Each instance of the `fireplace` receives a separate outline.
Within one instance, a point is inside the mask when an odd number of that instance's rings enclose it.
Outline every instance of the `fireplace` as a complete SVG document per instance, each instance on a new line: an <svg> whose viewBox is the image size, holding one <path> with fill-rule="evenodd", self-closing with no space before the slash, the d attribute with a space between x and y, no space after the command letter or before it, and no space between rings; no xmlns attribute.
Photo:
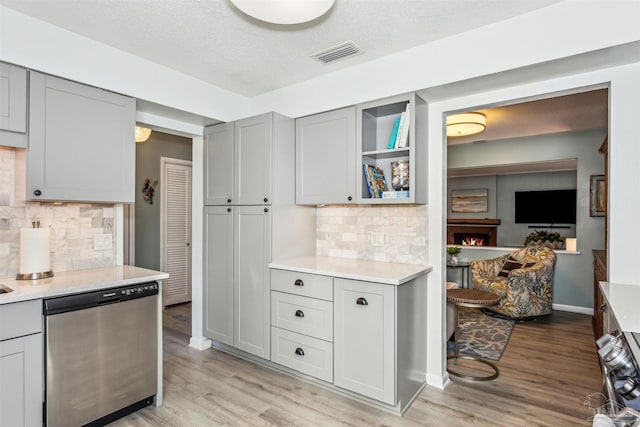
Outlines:
<svg viewBox="0 0 640 427"><path fill-rule="evenodd" d="M477 219L449 219L447 230L447 244L452 244L462 246L497 246L497 227L501 220Z"/></svg>

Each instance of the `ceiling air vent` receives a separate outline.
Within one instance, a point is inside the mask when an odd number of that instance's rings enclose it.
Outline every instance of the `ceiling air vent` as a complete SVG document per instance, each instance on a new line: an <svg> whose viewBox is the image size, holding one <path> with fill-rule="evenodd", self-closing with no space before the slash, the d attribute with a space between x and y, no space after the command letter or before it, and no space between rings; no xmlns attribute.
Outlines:
<svg viewBox="0 0 640 427"><path fill-rule="evenodd" d="M335 46L312 55L312 59L313 58L317 60L326 64L351 56L358 55L364 52L356 45L353 42L349 41L336 46Z"/></svg>

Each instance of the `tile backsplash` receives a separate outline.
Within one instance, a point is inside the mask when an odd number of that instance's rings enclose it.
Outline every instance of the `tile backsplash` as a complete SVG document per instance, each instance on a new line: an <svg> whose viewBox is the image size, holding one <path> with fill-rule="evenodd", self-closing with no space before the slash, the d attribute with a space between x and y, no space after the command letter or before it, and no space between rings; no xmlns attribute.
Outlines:
<svg viewBox="0 0 640 427"><path fill-rule="evenodd" d="M413 264L426 264L426 247L427 205L419 206L394 206L342 207L332 206L317 208L316 237L316 255Z"/></svg>
<svg viewBox="0 0 640 427"><path fill-rule="evenodd" d="M0 277L13 277L19 272L20 236L20 228L31 227L31 220L36 217L40 219L40 227L51 227L51 265L54 273L113 265L115 257L115 246L107 250L94 250L94 236L98 234L110 234L114 244L114 205L104 205L69 203L60 204L16 201L15 188L15 155L16 149L0 146Z"/></svg>

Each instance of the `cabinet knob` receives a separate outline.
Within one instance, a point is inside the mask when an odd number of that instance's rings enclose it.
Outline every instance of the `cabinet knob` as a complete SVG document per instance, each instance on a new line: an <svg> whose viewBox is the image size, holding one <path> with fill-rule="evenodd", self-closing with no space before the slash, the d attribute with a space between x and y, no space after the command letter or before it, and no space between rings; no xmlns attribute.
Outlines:
<svg viewBox="0 0 640 427"><path fill-rule="evenodd" d="M264 208L264 212L266 213L270 210L268 208Z"/></svg>
<svg viewBox="0 0 640 427"><path fill-rule="evenodd" d="M232 201L231 197L230 199L229 197L227 200L228 203L231 203Z"/></svg>
<svg viewBox="0 0 640 427"><path fill-rule="evenodd" d="M230 212L233 210L231 208L227 208L227 212L231 213Z"/></svg>
<svg viewBox="0 0 640 427"><path fill-rule="evenodd" d="M190 246L190 242L189 244L187 241L186 246Z"/></svg>
<svg viewBox="0 0 640 427"><path fill-rule="evenodd" d="M352 196L348 196L348 201L352 201L353 199L353 197Z"/></svg>
<svg viewBox="0 0 640 427"><path fill-rule="evenodd" d="M298 347L297 349L296 347L295 354L300 356L304 356L305 353L304 352L302 348Z"/></svg>
<svg viewBox="0 0 640 427"><path fill-rule="evenodd" d="M607 307L606 303L603 303L599 308L600 312L604 313L607 312Z"/></svg>
<svg viewBox="0 0 640 427"><path fill-rule="evenodd" d="M368 304L367 300L365 298L361 297L360 297L356 300L356 304L358 305L367 306Z"/></svg>
<svg viewBox="0 0 640 427"><path fill-rule="evenodd" d="M34 195L36 196L40 196L42 194L41 190L38 189L34 191Z"/></svg>
<svg viewBox="0 0 640 427"><path fill-rule="evenodd" d="M302 310L298 310L295 312L295 316L300 318L304 318L304 314Z"/></svg>
<svg viewBox="0 0 640 427"><path fill-rule="evenodd" d="M304 286L304 284L302 280L301 279L297 279L296 281L295 279L294 285L297 286Z"/></svg>
<svg viewBox="0 0 640 427"><path fill-rule="evenodd" d="M264 199L265 204L266 203L268 202L268 198L266 196Z"/></svg>

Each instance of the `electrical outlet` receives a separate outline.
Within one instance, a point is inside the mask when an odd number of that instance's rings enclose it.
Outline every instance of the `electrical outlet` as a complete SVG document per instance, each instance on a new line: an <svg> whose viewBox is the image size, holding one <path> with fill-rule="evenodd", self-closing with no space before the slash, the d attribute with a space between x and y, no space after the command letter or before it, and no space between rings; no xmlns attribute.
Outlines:
<svg viewBox="0 0 640 427"><path fill-rule="evenodd" d="M94 250L108 250L112 249L112 235L110 234L95 234L94 237Z"/></svg>
<svg viewBox="0 0 640 427"><path fill-rule="evenodd" d="M385 241L385 237L384 233L380 232L373 232L370 234L371 238L371 245L374 246L384 246Z"/></svg>

